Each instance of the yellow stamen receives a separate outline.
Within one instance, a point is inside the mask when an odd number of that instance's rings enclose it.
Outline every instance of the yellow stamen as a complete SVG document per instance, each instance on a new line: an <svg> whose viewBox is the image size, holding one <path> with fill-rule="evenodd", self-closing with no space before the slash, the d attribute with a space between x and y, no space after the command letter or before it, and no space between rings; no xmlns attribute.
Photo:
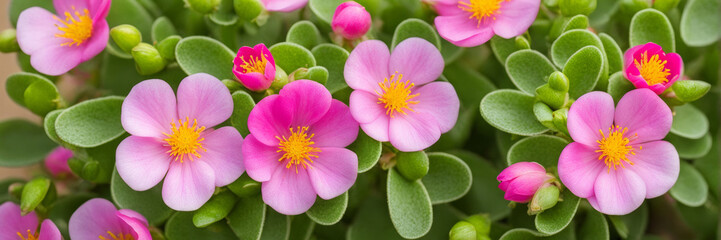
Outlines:
<svg viewBox="0 0 721 240"><path fill-rule="evenodd" d="M65 19L63 20L56 16L52 17L63 25L55 24L55 26L64 34L55 34L55 37L66 38L70 41L61 44L61 46L67 46L71 47L74 43L77 46L81 45L85 41L92 36L93 26L93 21L89 14L88 9L83 9L83 13L77 12L73 6L74 15L69 12L64 12Z"/></svg>
<svg viewBox="0 0 721 240"><path fill-rule="evenodd" d="M479 26L488 21L496 19L496 15L500 13L501 3L505 0L470 0L469 3L461 1L458 2L458 7L464 11L472 13L469 19L476 18Z"/></svg>
<svg viewBox="0 0 721 240"><path fill-rule="evenodd" d="M99 239L102 240L134 240L132 234L125 234L121 232L116 235L110 231L107 231L107 233L110 238L106 238L105 236L101 235L99 235Z"/></svg>
<svg viewBox="0 0 721 240"><path fill-rule="evenodd" d="M16 233L20 238L22 240L36 240L38 239L38 235L36 232L34 235L30 229L28 229L26 235L24 235L20 232L16 232Z"/></svg>
<svg viewBox="0 0 721 240"><path fill-rule="evenodd" d="M608 136L599 128L599 132L601 133L602 139L597 141L599 145L599 150L594 151L602 154L597 158L600 160L604 160L604 162L608 167L609 172L612 166L615 171L619 165L623 168L625 168L624 162L634 166L634 163L628 158L628 154L635 155L633 146L628 145L631 141L637 138L637 134L635 134L629 139L628 137L624 136L628 130L627 128L622 128L616 125L609 127ZM638 149L639 150L643 149L640 145Z"/></svg>
<svg viewBox="0 0 721 240"><path fill-rule="evenodd" d="M395 111L406 115L405 109L414 112L410 105L419 103L419 101L412 101L412 99L420 95L419 93L411 94L411 90L415 85L409 81L401 81L403 75L396 72L396 74L391 75L390 79L386 78L382 82L378 84L382 90L382 92L375 92L379 97L377 103L384 104L384 108L386 109L386 114L393 118ZM398 78L395 78L397 73Z"/></svg>
<svg viewBox="0 0 721 240"><path fill-rule="evenodd" d="M639 59L634 59L634 64L638 69L641 75L648 84L649 86L657 84L663 84L669 81L666 77L670 75L670 70L665 67L667 61L661 61L658 54L653 54L649 60L647 52L644 52L641 56L641 62L639 62Z"/></svg>
<svg viewBox="0 0 721 240"><path fill-rule="evenodd" d="M268 62L266 56L262 53L260 58L253 56L249 56L249 60L247 61L246 62L245 56L241 56L241 60L242 62L239 67L242 69L243 73L257 72L258 73L265 73L265 70L267 62Z"/></svg>
<svg viewBox="0 0 721 240"><path fill-rule="evenodd" d="M321 149L311 146L315 144L312 140L314 134L307 135L308 127L297 127L297 129L290 128L290 137L286 138L284 135L283 137L275 136L280 141L277 152L285 152L279 160L279 161L288 160L285 168L289 168L294 164L296 173L298 173L298 165L305 169L313 162L312 158L318 158L317 154L321 152Z"/></svg>
<svg viewBox="0 0 721 240"><path fill-rule="evenodd" d="M175 157L175 161L180 160L181 164L186 156L192 161L196 158L202 158L198 151L200 150L207 151L202 145L204 138L200 138L200 134L205 130L205 126L198 127L197 120L193 119L193 125L189 126L189 118L186 117L185 121L178 120L178 124L176 126L175 122L171 122L171 134L163 133L163 134L168 137L163 140L172 148L166 152Z"/></svg>

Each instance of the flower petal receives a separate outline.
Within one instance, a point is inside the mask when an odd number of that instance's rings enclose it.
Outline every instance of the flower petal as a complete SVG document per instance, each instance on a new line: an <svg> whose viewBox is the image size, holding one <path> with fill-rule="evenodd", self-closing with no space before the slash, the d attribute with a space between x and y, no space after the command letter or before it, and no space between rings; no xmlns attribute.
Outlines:
<svg viewBox="0 0 721 240"><path fill-rule="evenodd" d="M42 223L40 229L40 231L38 236L38 240L62 240L62 235L55 223L54 223L49 219L45 219Z"/></svg>
<svg viewBox="0 0 721 240"><path fill-rule="evenodd" d="M403 81L407 80L419 86L438 79L443 71L444 63L443 57L436 46L421 38L413 37L405 40L398 44L393 50L390 57L388 73L390 75L397 73L403 75Z"/></svg>
<svg viewBox="0 0 721 240"><path fill-rule="evenodd" d="M81 62L83 62L93 58L105 49L109 39L109 27L107 21L103 20L102 21L94 24L93 33L91 37L85 41L83 45L84 49L82 52Z"/></svg>
<svg viewBox="0 0 721 240"><path fill-rule="evenodd" d="M459 1L455 0L428 0L425 2L429 2L439 15L445 16L452 15L467 14L462 9L458 7L458 5Z"/></svg>
<svg viewBox="0 0 721 240"><path fill-rule="evenodd" d="M172 89L165 81L156 79L152 80L146 80L135 85L125 99L122 105L121 123L126 131L132 135L146 137L152 137L162 139L166 137L162 133L170 133L171 125L177 118L177 114L176 99Z"/></svg>
<svg viewBox="0 0 721 240"><path fill-rule="evenodd" d="M358 134L359 124L353 119L348 106L337 100L333 99L330 108L324 117L311 126L309 130L314 136L312 139L316 147L345 147L354 142Z"/></svg>
<svg viewBox="0 0 721 240"><path fill-rule="evenodd" d="M389 131L389 138L392 145L400 151L407 152L419 151L429 147L440 139L441 132L435 119L435 117L427 113L411 112L407 115L401 114L394 114L394 118L390 118Z"/></svg>
<svg viewBox="0 0 721 240"><path fill-rule="evenodd" d="M382 115L385 115L386 110L383 106L378 103L379 99L378 95L362 90L356 90L351 93L349 100L350 111L353 117L357 122L362 123L369 123L377 119Z"/></svg>
<svg viewBox="0 0 721 240"><path fill-rule="evenodd" d="M421 113L428 113L435 117L436 122L439 124L440 131L443 133L447 132L453 128L458 118L460 104L459 99L452 85L447 82L432 82L416 89L412 94L420 94L412 100L418 101L418 104L412 105L412 109L416 112Z"/></svg>
<svg viewBox="0 0 721 240"><path fill-rule="evenodd" d="M646 190L645 198L655 198L667 192L675 183L678 177L680 169L680 162L678 154L675 148L671 143L664 141L654 141L641 144L641 149L635 148L635 155L628 155L628 157L635 165L625 167L634 172L644 181Z"/></svg>
<svg viewBox="0 0 721 240"><path fill-rule="evenodd" d="M569 111L567 119L567 125L569 133L574 141L581 143L587 146L597 146L596 141L602 138L599 130L606 132L613 123L614 111L614 102L612 98L609 94L602 92L592 92L583 95L573 103Z"/></svg>
<svg viewBox="0 0 721 240"><path fill-rule="evenodd" d="M247 171L247 174L256 181L263 182L270 180L273 174L280 164L280 160L283 154L279 153L277 146L273 147L264 144L256 139L254 134L252 134L247 136L243 142L242 151L244 165Z"/></svg>
<svg viewBox="0 0 721 240"><path fill-rule="evenodd" d="M82 54L82 50L78 47L73 47L54 45L37 51L31 55L30 63L36 70L42 73L53 76L61 75L73 69L81 62Z"/></svg>
<svg viewBox="0 0 721 240"><path fill-rule="evenodd" d="M546 173L535 172L522 175L510 181L510 183L506 187L506 191L504 195L504 199L508 200L522 203L527 202L531 199L540 186L543 185L546 178Z"/></svg>
<svg viewBox="0 0 721 240"><path fill-rule="evenodd" d="M510 1L505 1L501 2L500 13L495 16L495 20L493 23L493 30L495 34L507 39L521 35L529 28L536 18L537 14L538 14L541 1L539 0L512 0Z"/></svg>
<svg viewBox="0 0 721 240"><path fill-rule="evenodd" d="M105 19L109 11L111 4L111 0L95 0L93 1L89 1L88 6L89 4L89 9L94 21L98 21L100 19Z"/></svg>
<svg viewBox="0 0 721 240"><path fill-rule="evenodd" d="M378 40L368 40L360 43L350 54L345 64L344 71L344 77L348 86L355 90L364 90L370 93L380 91L378 84L384 79L389 77L389 70L390 52L386 44Z"/></svg>
<svg viewBox="0 0 721 240"><path fill-rule="evenodd" d="M197 73L187 77L180 83L177 94L178 104L178 117L183 121L187 116L191 120L197 119L199 126L204 126L208 128L215 126L225 121L231 116L233 109L233 100L227 87L216 78L208 74L202 73Z"/></svg>
<svg viewBox="0 0 721 240"><path fill-rule="evenodd" d="M292 116L290 111L286 110L287 106L283 106L279 99L279 95L272 95L262 99L251 111L248 118L248 127L251 134L259 141L266 145L273 146L277 146L279 141L276 137L288 135Z"/></svg>
<svg viewBox="0 0 721 240"><path fill-rule="evenodd" d="M116 166L118 173L128 186L137 191L144 191L149 189L158 184L166 174L173 158L168 153L169 148L163 145L163 143L156 139L136 136L130 136L122 141L118 146L116 152Z"/></svg>
<svg viewBox="0 0 721 240"><path fill-rule="evenodd" d="M210 199L215 189L214 181L215 181L213 170L208 164L203 161L176 161L171 164L163 185L162 194L164 202L171 208L178 211L193 211L199 208Z"/></svg>
<svg viewBox="0 0 721 240"><path fill-rule="evenodd" d="M307 4L308 0L262 0L265 6L266 10L273 12L291 12L299 9L303 7Z"/></svg>
<svg viewBox="0 0 721 240"><path fill-rule="evenodd" d="M374 139L381 142L385 142L389 141L389 137L390 131L389 127L390 123L390 117L385 114L381 114L377 119L372 121L372 122L360 124L361 129L369 136Z"/></svg>
<svg viewBox="0 0 721 240"><path fill-rule="evenodd" d="M125 229L124 224L120 222L116 215L117 209L110 201L100 198L95 198L86 202L77 209L72 215L69 221L69 234L71 239L98 239L99 236L103 236L109 239L113 239L106 233L109 231L115 233L120 233Z"/></svg>
<svg viewBox="0 0 721 240"><path fill-rule="evenodd" d="M597 210L608 215L624 215L630 213L642 204L646 193L645 187L642 179L632 171L626 171L626 169L618 169L599 174L594 187L595 193L595 205L591 204Z"/></svg>
<svg viewBox="0 0 721 240"><path fill-rule="evenodd" d="M296 215L306 212L314 204L316 197L316 193L311 183L309 176L305 169L301 168L296 172L295 168L278 167L269 181L263 182L261 188L263 201L279 213L286 215Z"/></svg>
<svg viewBox="0 0 721 240"><path fill-rule="evenodd" d="M27 54L31 55L46 48L53 46L58 46L66 40L54 36L60 32L55 24L57 21L53 18L54 14L40 7L31 7L20 13L17 23L17 30L16 35L17 41L22 51Z"/></svg>
<svg viewBox="0 0 721 240"><path fill-rule="evenodd" d="M478 25L478 21L469 20L467 14L460 14L462 15L443 16L439 16L435 18L434 22L440 36L450 42L457 46L464 47L474 47L482 44L491 39L494 35L493 29L490 24Z"/></svg>
<svg viewBox="0 0 721 240"><path fill-rule="evenodd" d="M129 209L119 209L116 213L117 217L118 216L122 215L127 217L132 218L139 220L142 224L147 225L145 226L149 225L147 219L141 214L133 210Z"/></svg>
<svg viewBox="0 0 721 240"><path fill-rule="evenodd" d="M20 206L12 202L8 201L0 205L0 239L18 239L17 233L19 232L26 235L28 229L29 230L34 233L38 226L38 219L36 214L34 211L24 216L21 216L21 211Z"/></svg>
<svg viewBox="0 0 721 240"><path fill-rule="evenodd" d="M588 147L580 143L574 142L566 146L559 157L558 168L559 177L563 184L575 195L583 198L587 198L594 195L594 185L599 174L605 174L608 169L603 160L598 159L600 153L596 153L594 149Z"/></svg>
<svg viewBox="0 0 721 240"><path fill-rule="evenodd" d="M353 184L357 178L358 162L357 154L345 148L321 148L321 152L318 154L318 158L314 159L307 171L314 189L318 196L326 200L334 198L347 191Z"/></svg>
<svg viewBox="0 0 721 240"><path fill-rule="evenodd" d="M53 4L56 11L60 16L63 16L65 12L67 12L74 15L75 11L81 12L85 9L91 10L88 3L90 1L86 0L53 0Z"/></svg>
<svg viewBox="0 0 721 240"><path fill-rule="evenodd" d="M137 218L138 213L128 209L124 209L116 212L116 216L122 220L130 229L129 229L135 240L152 240L152 237L148 229L147 221L143 218L141 219ZM128 214L128 210L135 213Z"/></svg>
<svg viewBox="0 0 721 240"><path fill-rule="evenodd" d="M645 142L663 139L667 135L670 130L673 119L671 111L667 104L653 92L647 89L636 89L625 94L618 103L615 113L615 124L629 129L625 136L633 136L632 144Z"/></svg>
<svg viewBox="0 0 721 240"><path fill-rule="evenodd" d="M205 162L213 169L215 178L215 186L220 187L231 183L240 177L245 170L243 163L243 155L242 153L243 139L239 132L234 127L226 126L215 130L204 136L205 140L201 142L207 151L200 153L202 157L198 160Z"/></svg>
<svg viewBox="0 0 721 240"><path fill-rule="evenodd" d="M545 174L546 172L545 168L537 162L519 162L511 165L503 170L497 177L497 181L509 181L526 174L535 173L541 173Z"/></svg>
<svg viewBox="0 0 721 240"><path fill-rule="evenodd" d="M303 127L312 125L325 115L330 107L332 98L330 92L321 84L317 82L308 80L296 80L284 86L279 93L279 104L285 108L282 108L289 111L292 117L291 126L293 127L298 126Z"/></svg>

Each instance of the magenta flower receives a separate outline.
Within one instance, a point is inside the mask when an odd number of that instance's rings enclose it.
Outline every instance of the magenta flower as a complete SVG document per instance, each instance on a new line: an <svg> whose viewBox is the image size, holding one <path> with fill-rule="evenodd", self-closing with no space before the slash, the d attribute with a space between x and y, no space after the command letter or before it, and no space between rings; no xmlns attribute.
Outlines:
<svg viewBox="0 0 721 240"><path fill-rule="evenodd" d="M499 188L505 192L504 199L511 201L522 203L530 201L533 197L537 190L545 184L551 184L547 181L554 179L554 177L547 174L545 168L541 165L535 162L519 162L509 166L498 175L497 180L500 181Z"/></svg>
<svg viewBox="0 0 721 240"><path fill-rule="evenodd" d="M62 238L60 231L54 223L49 219L45 219L42 223L38 232L38 217L34 211L22 217L20 206L12 202L5 202L0 207L0 239L42 240L61 240Z"/></svg>
<svg viewBox="0 0 721 240"><path fill-rule="evenodd" d="M245 87L252 91L260 91L268 89L271 85L276 75L276 70L274 58L266 46L262 43L261 43L252 48L245 46L240 48L234 61L233 73Z"/></svg>
<svg viewBox="0 0 721 240"><path fill-rule="evenodd" d="M668 88L672 86L675 81L679 79L682 74L683 68L683 63L681 57L676 53L665 53L661 46L650 42L645 44L635 46L626 51L624 55L624 76L637 88L649 88L657 94L661 94Z"/></svg>
<svg viewBox="0 0 721 240"><path fill-rule="evenodd" d="M125 239L140 240L152 240L148 227L148 222L141 214L129 209L125 209L117 210L113 203L105 199L99 198L95 198L86 202L77 209L72 215L69 222L69 236L74 239L127 240Z"/></svg>
<svg viewBox="0 0 721 240"><path fill-rule="evenodd" d="M673 145L662 140L670 130L672 121L672 114L670 109L658 96L648 89L639 89L628 92L623 96L614 111L614 101L609 94L602 92L592 92L582 96L572 104L568 114L568 130L574 142L566 146L559 159L558 168L559 176L564 185L577 196L587 199L595 209L605 214L616 215L628 214L641 205L644 198L656 198L668 191L675 183L679 173L679 156Z"/></svg>
<svg viewBox="0 0 721 240"><path fill-rule="evenodd" d="M259 0L263 5L267 11L274 12L291 12L299 9L303 7L307 4L308 0Z"/></svg>
<svg viewBox="0 0 721 240"><path fill-rule="evenodd" d="M458 46L463 47L472 47L480 45L486 42L495 35L497 35L507 39L521 35L529 28L535 19L539 10L541 0L430 0L439 15L435 20L435 25L441 37Z"/></svg>
<svg viewBox="0 0 721 240"><path fill-rule="evenodd" d="M33 67L40 72L49 75L62 75L77 66L77 65L94 57L104 49L108 41L109 31L108 25L105 19L110 7L111 0L53 0L58 16L40 7L32 7L23 11L19 17L17 25L17 41L22 51L31 56L30 62Z"/></svg>
<svg viewBox="0 0 721 240"><path fill-rule="evenodd" d="M53 176L62 178L67 176L72 175L72 172L68 165L68 160L73 157L73 152L70 150L60 146L52 150L45 159L45 164L46 168Z"/></svg>
<svg viewBox="0 0 721 240"><path fill-rule="evenodd" d="M156 185L165 177L162 189L163 200L171 208L181 211L189 211L198 209L211 197L216 187L227 185L237 179L244 171L241 150L243 139L234 127L211 128L229 119L233 109L232 98L227 88L216 78L207 74L201 73L188 76L178 86L177 101L172 89L167 83L161 80L146 80L134 86L123 102L121 120L123 127L131 136L123 140L119 145L116 152L116 165L119 175L135 191L144 191Z"/></svg>
<svg viewBox="0 0 721 240"><path fill-rule="evenodd" d="M331 25L334 32L346 39L353 40L363 37L368 31L371 25L371 17L370 15L363 6L353 1L349 1L341 4L336 8Z"/></svg>
<svg viewBox="0 0 721 240"><path fill-rule="evenodd" d="M352 117L347 106L341 102L332 98L328 90L321 84L307 80L298 80L285 85L278 94L267 97L260 101L251 112L248 119L248 126L251 133L245 139L242 150L248 175L256 181L262 182L262 195L264 202L280 213L290 215L303 213L311 207L318 196L324 199L332 199L347 191L356 180L358 164L356 153L344 148L356 140L358 132L358 124Z"/></svg>
<svg viewBox="0 0 721 240"><path fill-rule="evenodd" d="M391 54L383 42L375 40L363 41L352 51L345 65L344 75L347 83L354 90L350 97L350 109L353 116L367 135L379 141L389 141L396 148L402 151L419 151L431 146L439 139L441 134L449 131L455 125L458 115L460 102L450 82L433 82L442 74L444 63L443 58L435 46L421 38L409 38L398 44Z"/></svg>

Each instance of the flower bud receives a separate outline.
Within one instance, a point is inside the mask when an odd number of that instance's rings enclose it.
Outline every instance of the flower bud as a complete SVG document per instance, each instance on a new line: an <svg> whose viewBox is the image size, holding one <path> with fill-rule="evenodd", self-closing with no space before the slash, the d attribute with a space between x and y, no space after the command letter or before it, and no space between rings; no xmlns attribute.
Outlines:
<svg viewBox="0 0 721 240"><path fill-rule="evenodd" d="M515 38L515 45L518 50L529 49L531 48L530 43L528 39L522 36L519 36Z"/></svg>
<svg viewBox="0 0 721 240"><path fill-rule="evenodd" d="M51 187L54 187L51 180L47 178L43 177L38 177L26 183L22 190L20 201L20 205L23 215L24 215L34 210L45 198L49 191Z"/></svg>
<svg viewBox="0 0 721 240"><path fill-rule="evenodd" d="M276 92L278 92L284 86L290 82L291 80L288 74L281 68L277 66L276 67L276 72L275 77L272 83L270 88Z"/></svg>
<svg viewBox="0 0 721 240"><path fill-rule="evenodd" d="M491 227L491 222L490 218L488 214L477 214L467 217L465 220L473 225L476 231L476 233L479 238L485 236L487 237L490 233Z"/></svg>
<svg viewBox="0 0 721 240"><path fill-rule="evenodd" d="M93 159L91 159L87 161L86 160L85 164L82 169L81 175L83 179L89 180L93 180L97 178L99 174L100 169L99 162Z"/></svg>
<svg viewBox="0 0 721 240"><path fill-rule="evenodd" d="M449 239L452 240L475 240L476 238L476 233L475 229L471 223L464 221L460 221L454 225L449 233Z"/></svg>
<svg viewBox="0 0 721 240"><path fill-rule="evenodd" d="M561 132L567 135L569 135L567 126L567 122L568 108L563 108L553 112L553 122L557 129Z"/></svg>
<svg viewBox="0 0 721 240"><path fill-rule="evenodd" d="M235 11L238 16L241 19L239 20L250 21L254 20L260 16L264 9L264 7L260 0L234 0L233 2Z"/></svg>
<svg viewBox="0 0 721 240"><path fill-rule="evenodd" d="M175 60L175 49L177 45L177 43L181 40L181 36L174 35L166 38L162 40L156 44L156 48L162 57L167 60L171 61Z"/></svg>
<svg viewBox="0 0 721 240"><path fill-rule="evenodd" d="M248 89L252 91L260 91L268 89L273 82L276 76L276 67L274 59L271 53L265 45L261 43L253 47L253 48L246 46L240 48L233 62L234 63L233 72L240 82Z"/></svg>
<svg viewBox="0 0 721 240"><path fill-rule="evenodd" d="M505 192L504 199L515 202L524 203L530 201L538 189L545 183L554 177L548 175L544 167L535 162L518 162L506 168L498 175L497 180L500 181L499 188Z"/></svg>
<svg viewBox="0 0 721 240"><path fill-rule="evenodd" d="M427 155L422 150L417 152L398 152L395 157L396 161L396 168L403 176L409 180L413 181L419 179L423 177L428 173L429 167L429 160Z"/></svg>
<svg viewBox="0 0 721 240"><path fill-rule="evenodd" d="M352 40L359 39L367 33L371 25L371 17L370 15L363 6L353 1L341 3L337 8L333 16L331 25L334 32L339 35L343 36L346 39Z"/></svg>
<svg viewBox="0 0 721 240"><path fill-rule="evenodd" d="M190 8L191 9L199 13L204 14L208 14L214 12L220 4L220 0L186 0L187 4Z"/></svg>
<svg viewBox="0 0 721 240"><path fill-rule="evenodd" d="M0 52L7 53L16 52L19 50L19 46L17 42L16 35L16 30L14 29L6 29L0 33Z"/></svg>
<svg viewBox="0 0 721 240"><path fill-rule="evenodd" d="M534 114L537 119L541 124L554 131L558 131L553 123L553 110L551 110L549 106L542 102L536 102L534 105L534 110L533 108Z"/></svg>
<svg viewBox="0 0 721 240"><path fill-rule="evenodd" d="M597 0L560 0L558 4L560 8L563 15L566 16L572 16L580 14L584 15L588 15L596 9L597 4Z"/></svg>
<svg viewBox="0 0 721 240"><path fill-rule="evenodd" d="M130 53L134 47L138 45L142 40L142 36L139 30L135 27L127 24L123 24L118 26L114 27L110 30L110 35L114 42L126 53Z"/></svg>
<svg viewBox="0 0 721 240"><path fill-rule="evenodd" d="M538 98L541 102L545 103L553 109L558 109L563 107L567 100L568 96L567 92L559 91L552 89L549 84L546 84L536 89L536 94Z"/></svg>
<svg viewBox="0 0 721 240"><path fill-rule="evenodd" d="M552 89L560 91L567 92L569 91L569 84L570 84L568 79L562 72L556 71L550 75L548 81L549 85Z"/></svg>
<svg viewBox="0 0 721 240"><path fill-rule="evenodd" d="M655 0L653 3L653 8L654 8L660 11L665 12L669 11L673 9L679 4L680 0Z"/></svg>
<svg viewBox="0 0 721 240"><path fill-rule="evenodd" d="M537 191L534 195L528 207L528 215L534 215L540 213L555 206L559 199L560 190L559 190L558 186L548 183L547 183Z"/></svg>
<svg viewBox="0 0 721 240"><path fill-rule="evenodd" d="M70 150L59 146L49 153L45 160L45 167L54 177L59 178L64 178L73 174L68 164L68 160L73 157L73 152Z"/></svg>
<svg viewBox="0 0 721 240"><path fill-rule="evenodd" d="M449 233L449 239L454 240L490 240L489 233L490 235L491 221L487 214L477 214L469 217L459 222L454 225Z"/></svg>
<svg viewBox="0 0 721 240"><path fill-rule="evenodd" d="M149 44L145 43L140 43L132 49L131 55L132 55L136 63L136 68L138 72L142 75L148 75L156 73L161 71L166 67L166 62L164 58L162 58L159 52L156 48Z"/></svg>

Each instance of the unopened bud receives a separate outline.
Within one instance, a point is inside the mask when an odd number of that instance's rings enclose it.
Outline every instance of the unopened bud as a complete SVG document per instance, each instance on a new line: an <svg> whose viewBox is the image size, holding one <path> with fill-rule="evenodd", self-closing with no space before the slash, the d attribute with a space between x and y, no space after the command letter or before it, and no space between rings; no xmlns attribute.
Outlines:
<svg viewBox="0 0 721 240"><path fill-rule="evenodd" d="M346 39L353 40L363 37L368 31L371 25L371 17L370 15L363 6L353 1L349 1L341 4L337 7L333 16L331 25L334 32Z"/></svg>
<svg viewBox="0 0 721 240"><path fill-rule="evenodd" d="M561 132L567 135L569 135L567 126L567 122L568 108L563 108L553 112L553 122L557 129Z"/></svg>
<svg viewBox="0 0 721 240"><path fill-rule="evenodd" d="M531 48L530 43L528 39L522 36L519 36L515 38L515 45L518 50L529 49Z"/></svg>
<svg viewBox="0 0 721 240"><path fill-rule="evenodd" d="M7 29L1 32L0 33L0 52L7 53L16 52L19 50L19 46L17 42L16 35L16 30L14 29Z"/></svg>
<svg viewBox="0 0 721 240"><path fill-rule="evenodd" d="M181 37L176 35L174 35L166 38L162 40L156 44L156 48L160 54L161 57L167 60L171 61L175 60L175 49L178 43L181 39Z"/></svg>
<svg viewBox="0 0 721 240"><path fill-rule="evenodd" d="M127 53L131 53L132 49L139 44L142 40L142 36L139 30L135 27L127 24L123 24L118 26L114 27L110 30L110 35L113 40L123 51Z"/></svg>
<svg viewBox="0 0 721 240"><path fill-rule="evenodd" d="M593 12L596 8L597 4L597 0L560 0L558 5L561 11L564 16L572 16L580 14L584 15L588 15Z"/></svg>
<svg viewBox="0 0 721 240"><path fill-rule="evenodd" d="M534 215L540 213L555 206L559 200L559 196L560 192L559 188L555 185L551 184L547 184L538 190L537 190L533 197L533 198L528 206L528 215Z"/></svg>
<svg viewBox="0 0 721 240"><path fill-rule="evenodd" d="M186 0L187 3L190 9L199 13L204 14L208 14L214 12L220 4L220 0Z"/></svg>
<svg viewBox="0 0 721 240"><path fill-rule="evenodd" d="M138 72L142 75L148 75L156 73L161 71L166 67L166 62L157 49L151 45L146 43L140 43L132 49L131 55L132 55L136 63L136 68Z"/></svg>
<svg viewBox="0 0 721 240"><path fill-rule="evenodd" d="M552 89L560 91L567 92L569 91L569 86L570 84L568 79L562 72L556 71L550 75L548 81L549 85Z"/></svg>
<svg viewBox="0 0 721 240"><path fill-rule="evenodd" d="M252 21L259 17L263 11L264 7L260 0L234 0L233 2L236 13L241 20L248 21Z"/></svg>
<svg viewBox="0 0 721 240"><path fill-rule="evenodd" d="M417 152L398 152L395 157L396 159L396 167L399 172L406 178L411 181L419 179L423 177L428 173L429 167L429 160L427 155L422 150Z"/></svg>

